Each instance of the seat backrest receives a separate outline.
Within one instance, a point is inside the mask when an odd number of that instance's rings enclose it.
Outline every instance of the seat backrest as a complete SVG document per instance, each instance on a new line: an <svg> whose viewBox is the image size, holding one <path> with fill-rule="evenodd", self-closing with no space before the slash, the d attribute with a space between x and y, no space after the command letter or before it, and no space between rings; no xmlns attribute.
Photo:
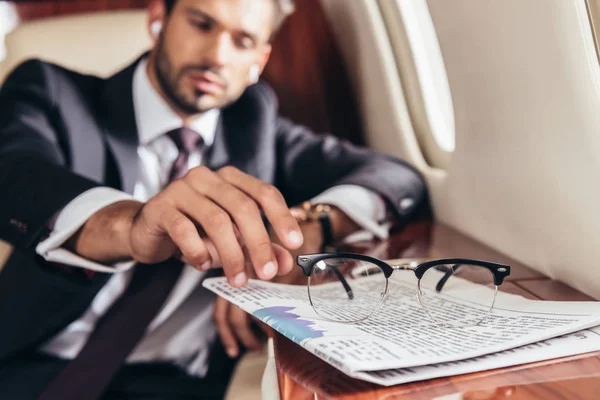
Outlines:
<svg viewBox="0 0 600 400"><path fill-rule="evenodd" d="M592 296L600 298L600 275L595 271L599 255L600 216L596 199L600 196L600 109L600 64L591 19L600 9L600 0L514 0L492 1L470 0L427 0L426 4L437 38L446 73L454 117L455 147L446 165L433 166L424 155L424 145L418 138L420 126L412 109L414 90L419 90L417 97L427 97L427 89L415 74L405 74L400 63L419 65L418 54L410 50L415 37L405 19L414 12L415 5L403 0L347 2L343 0L324 0L347 58L354 64L352 70L361 97L368 141L377 149L404 157L415 164L427 177L437 219L552 277L562 280ZM399 29L404 30L405 51L398 57L400 49L387 35Z"/></svg>
<svg viewBox="0 0 600 400"><path fill-rule="evenodd" d="M40 58L71 69L104 77L112 74L128 64L136 57L151 46L151 41L146 28L147 11L143 10L120 10L70 15L24 22L6 36L6 58L0 65L0 84L14 67L29 58Z"/></svg>

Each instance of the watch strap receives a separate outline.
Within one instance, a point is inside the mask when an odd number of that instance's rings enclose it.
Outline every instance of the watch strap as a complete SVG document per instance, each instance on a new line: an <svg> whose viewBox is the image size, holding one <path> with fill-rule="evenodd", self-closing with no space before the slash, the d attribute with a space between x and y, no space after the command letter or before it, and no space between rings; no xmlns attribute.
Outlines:
<svg viewBox="0 0 600 400"><path fill-rule="evenodd" d="M321 211L318 217L318 220L321 226L322 234L323 241L321 251L326 252L334 244L335 240L332 227L331 220L327 211Z"/></svg>
<svg viewBox="0 0 600 400"><path fill-rule="evenodd" d="M335 241L332 224L329 213L331 210L331 206L327 204L313 204L309 201L302 202L302 209L304 210L305 214L302 220L310 220L319 222L321 228L323 243L322 241L321 252L335 251L334 245Z"/></svg>

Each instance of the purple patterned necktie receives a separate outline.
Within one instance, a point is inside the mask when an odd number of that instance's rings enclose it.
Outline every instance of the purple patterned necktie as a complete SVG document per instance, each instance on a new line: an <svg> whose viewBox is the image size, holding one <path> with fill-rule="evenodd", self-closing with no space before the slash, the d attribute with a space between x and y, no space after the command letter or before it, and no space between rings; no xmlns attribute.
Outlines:
<svg viewBox="0 0 600 400"><path fill-rule="evenodd" d="M188 163L190 154L196 151L199 151L203 144L202 136L188 127L180 127L182 128L174 129L166 134L173 140L179 151L179 154L172 167L169 177L169 182L183 177L188 170Z"/></svg>
<svg viewBox="0 0 600 400"><path fill-rule="evenodd" d="M39 400L93 400L99 398L121 366L143 336L147 327L157 314L180 275L183 265L180 261L171 259L156 265L136 265L130 285L124 293L99 320L85 345L80 352L58 375L44 391ZM186 127L182 127L166 133L175 143L180 152L169 173L169 181L181 178L188 170L189 157L192 152L199 151L203 143L201 136L196 132Z"/></svg>

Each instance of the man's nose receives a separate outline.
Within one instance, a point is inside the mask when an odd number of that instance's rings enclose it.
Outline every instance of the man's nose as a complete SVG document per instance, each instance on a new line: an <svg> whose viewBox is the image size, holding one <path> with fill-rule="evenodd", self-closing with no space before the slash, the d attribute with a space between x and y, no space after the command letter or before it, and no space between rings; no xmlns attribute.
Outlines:
<svg viewBox="0 0 600 400"><path fill-rule="evenodd" d="M235 50L233 41L230 35L226 33L219 33L215 35L211 45L205 55L211 62L215 67L222 67L226 65L231 62L233 55Z"/></svg>

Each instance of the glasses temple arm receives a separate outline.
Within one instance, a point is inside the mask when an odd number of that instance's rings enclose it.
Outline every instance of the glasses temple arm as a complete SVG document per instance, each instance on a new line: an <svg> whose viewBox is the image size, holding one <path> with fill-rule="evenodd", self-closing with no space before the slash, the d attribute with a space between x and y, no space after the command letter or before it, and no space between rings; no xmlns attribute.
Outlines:
<svg viewBox="0 0 600 400"><path fill-rule="evenodd" d="M340 281L344 288L350 300L354 299L354 294L347 281L343 275L338 269L336 266L332 265L327 265L328 268L329 266L333 270L339 281Z"/></svg>
<svg viewBox="0 0 600 400"><path fill-rule="evenodd" d="M461 264L455 264L452 268L447 271L437 284L435 288L436 292L441 292L443 288L447 281L454 272L456 270L462 266Z"/></svg>

